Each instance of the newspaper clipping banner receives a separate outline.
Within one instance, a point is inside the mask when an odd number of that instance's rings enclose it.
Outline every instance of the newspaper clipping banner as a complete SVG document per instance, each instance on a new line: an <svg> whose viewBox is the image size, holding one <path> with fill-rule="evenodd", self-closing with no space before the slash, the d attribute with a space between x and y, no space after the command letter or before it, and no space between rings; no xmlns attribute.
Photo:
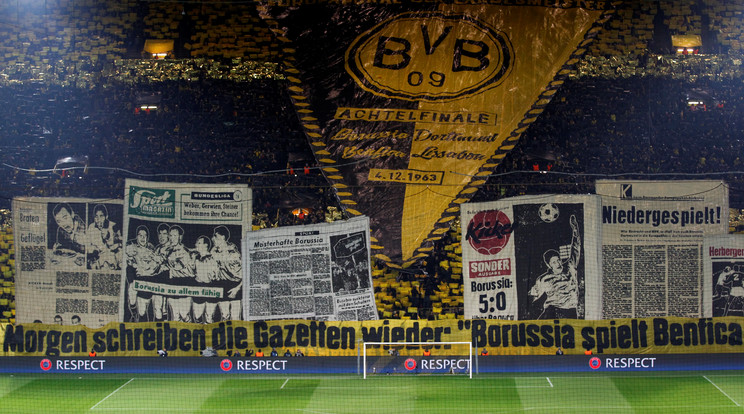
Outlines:
<svg viewBox="0 0 744 414"><path fill-rule="evenodd" d="M120 276L125 290L122 295L120 306L123 322L170 321L209 323L216 321L241 319L243 297L241 243L244 234L251 227L252 191L247 185L158 183L127 179L125 193L124 232L126 239L123 256L125 263Z"/></svg>
<svg viewBox="0 0 744 414"><path fill-rule="evenodd" d="M249 298L244 302L244 313L248 320L294 319L337 320L373 320L378 318L371 278L370 256L369 220L366 216L332 223L276 228L251 232L246 235L244 261L247 272L244 288Z"/></svg>
<svg viewBox="0 0 744 414"><path fill-rule="evenodd" d="M119 320L120 272L122 262L122 200L107 200L47 198L15 198L13 202L13 212L17 270L16 289L16 322L21 323L37 322L64 325L83 325L94 328Z"/></svg>
<svg viewBox="0 0 744 414"><path fill-rule="evenodd" d="M681 181L630 181L598 180L596 184L596 193L602 196L602 265L603 319L661 316L698 317L704 316L703 295L704 284L703 269L703 251L704 237L728 233L728 188L723 182L711 180Z"/></svg>
<svg viewBox="0 0 744 414"><path fill-rule="evenodd" d="M703 317L744 316L744 235L720 235L705 238L704 253L704 276L703 295Z"/></svg>
<svg viewBox="0 0 744 414"><path fill-rule="evenodd" d="M543 195L506 198L498 201L462 204L461 212L465 318L518 320L537 319L597 319L601 308L599 300L599 252L598 237L600 198L592 195Z"/></svg>

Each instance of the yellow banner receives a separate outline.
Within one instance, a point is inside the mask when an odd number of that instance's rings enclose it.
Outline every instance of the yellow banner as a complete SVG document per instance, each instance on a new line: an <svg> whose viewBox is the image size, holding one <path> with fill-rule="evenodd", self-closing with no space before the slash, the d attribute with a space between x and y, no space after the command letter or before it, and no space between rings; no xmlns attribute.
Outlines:
<svg viewBox="0 0 744 414"><path fill-rule="evenodd" d="M545 107L606 19L611 15L611 2L534 1L474 2L401 2L395 7L369 2L347 2L347 8L329 2L269 1L262 14L285 44L287 73L291 95L317 159L348 214L370 216L375 256L393 266L407 266L425 256L458 216L460 204L469 200Z"/></svg>
<svg viewBox="0 0 744 414"><path fill-rule="evenodd" d="M442 234L438 230L456 216L451 215L451 206L467 201L508 152L515 146L520 135L542 110L560 83L553 78L570 59L591 26L601 16L601 11L576 8L560 10L541 7L509 7L441 5L440 9L444 16L474 16L473 21L462 19L450 49L457 51L458 44L463 46L461 70L455 63L442 59L448 66L440 70L459 82L454 90L461 92L455 100L420 100L418 111L432 113L459 113L461 121L453 121L457 118L440 116L434 121L426 119L417 122L412 136L408 169L415 171L444 171L444 179L433 191L422 191L421 186L408 186L405 197L401 230L403 258L415 257L422 242ZM476 44L490 51L490 60L479 62L481 49L470 43L480 33ZM400 28L409 32L400 36L413 36L419 24L410 24ZM440 90L435 79L428 79L429 93L436 94ZM427 65L425 47L415 55L423 65ZM487 83L482 77L491 72L499 79ZM480 68L488 63L487 69L476 71L475 66ZM398 73L389 76L406 79ZM429 33L444 33L442 28ZM437 68L428 70L432 75Z"/></svg>
<svg viewBox="0 0 744 414"><path fill-rule="evenodd" d="M268 0L259 9L284 46L290 94L317 159L347 214L370 216L373 253L392 267L407 266L426 256L458 216L460 204L469 200L517 143L522 134L544 109L603 24L612 14L614 3L593 1L395 1L395 6L385 3L351 1L339 3L330 1Z"/></svg>
<svg viewBox="0 0 744 414"><path fill-rule="evenodd" d="M198 356L204 348L211 347L224 356L227 351L244 353L250 350L268 355L273 348L281 355L287 350L293 353L299 348L307 356L355 356L361 353L361 342L394 342L401 355L420 355L421 347L406 346L405 342L471 342L475 347L488 349L490 355L529 355L554 354L559 345L566 354L583 354L586 348L597 354L735 353L744 351L742 340L743 317L701 318L670 318L625 319L593 321L575 320L531 321L467 320L427 321L400 320L325 322L297 320L258 322L236 321L204 325L180 323L111 323L99 329L71 326L32 324L0 326L3 341L2 356L83 356L93 349L99 356L156 356L159 349L166 348L171 356Z"/></svg>

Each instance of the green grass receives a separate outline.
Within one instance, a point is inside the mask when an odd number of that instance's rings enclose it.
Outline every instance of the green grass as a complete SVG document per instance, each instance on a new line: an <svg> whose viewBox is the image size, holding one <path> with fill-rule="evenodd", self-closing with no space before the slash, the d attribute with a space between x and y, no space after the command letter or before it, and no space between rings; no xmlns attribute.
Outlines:
<svg viewBox="0 0 744 414"><path fill-rule="evenodd" d="M704 372L503 374L481 374L469 379L465 376L376 376L365 379L348 375L294 375L290 376L248 375L119 375L21 374L0 376L0 413L7 413L257 413L354 414L377 413L498 413L522 412L539 413L744 413L744 372L738 371Z"/></svg>

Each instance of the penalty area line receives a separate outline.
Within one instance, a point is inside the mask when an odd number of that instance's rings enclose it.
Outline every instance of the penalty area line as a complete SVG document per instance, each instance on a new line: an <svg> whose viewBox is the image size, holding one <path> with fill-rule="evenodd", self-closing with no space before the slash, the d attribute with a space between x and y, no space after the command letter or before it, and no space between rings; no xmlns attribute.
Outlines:
<svg viewBox="0 0 744 414"><path fill-rule="evenodd" d="M91 406L90 410L95 410L98 405L102 403L117 392L123 388L135 379L136 378L132 378L112 392L102 399L92 407Z"/></svg>
<svg viewBox="0 0 744 414"><path fill-rule="evenodd" d="M289 378L287 378L281 386L280 389L283 389L288 382L289 380Z"/></svg>
<svg viewBox="0 0 744 414"><path fill-rule="evenodd" d="M732 398L716 384L706 376L704 374L703 378L706 380L711 384L720 392L736 405L738 407L742 406L736 401Z"/></svg>
<svg viewBox="0 0 744 414"><path fill-rule="evenodd" d="M553 388L553 384L548 376L547 378L546 376L546 379L550 386L550 388Z"/></svg>

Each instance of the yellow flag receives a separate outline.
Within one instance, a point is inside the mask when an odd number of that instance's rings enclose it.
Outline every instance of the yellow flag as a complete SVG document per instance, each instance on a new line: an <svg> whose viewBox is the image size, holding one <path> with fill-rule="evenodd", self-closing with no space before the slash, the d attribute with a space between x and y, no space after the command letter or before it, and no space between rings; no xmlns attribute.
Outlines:
<svg viewBox="0 0 744 414"><path fill-rule="evenodd" d="M260 10L283 43L290 92L317 159L348 214L370 216L374 255L394 266L405 266L429 254L434 242L442 237L459 213L459 205L469 200L545 107L613 9L610 2L591 2L522 0L490 2L458 1L445 3L397 2L390 5L320 2L311 5L295 0L290 8L286 2L267 3Z"/></svg>

